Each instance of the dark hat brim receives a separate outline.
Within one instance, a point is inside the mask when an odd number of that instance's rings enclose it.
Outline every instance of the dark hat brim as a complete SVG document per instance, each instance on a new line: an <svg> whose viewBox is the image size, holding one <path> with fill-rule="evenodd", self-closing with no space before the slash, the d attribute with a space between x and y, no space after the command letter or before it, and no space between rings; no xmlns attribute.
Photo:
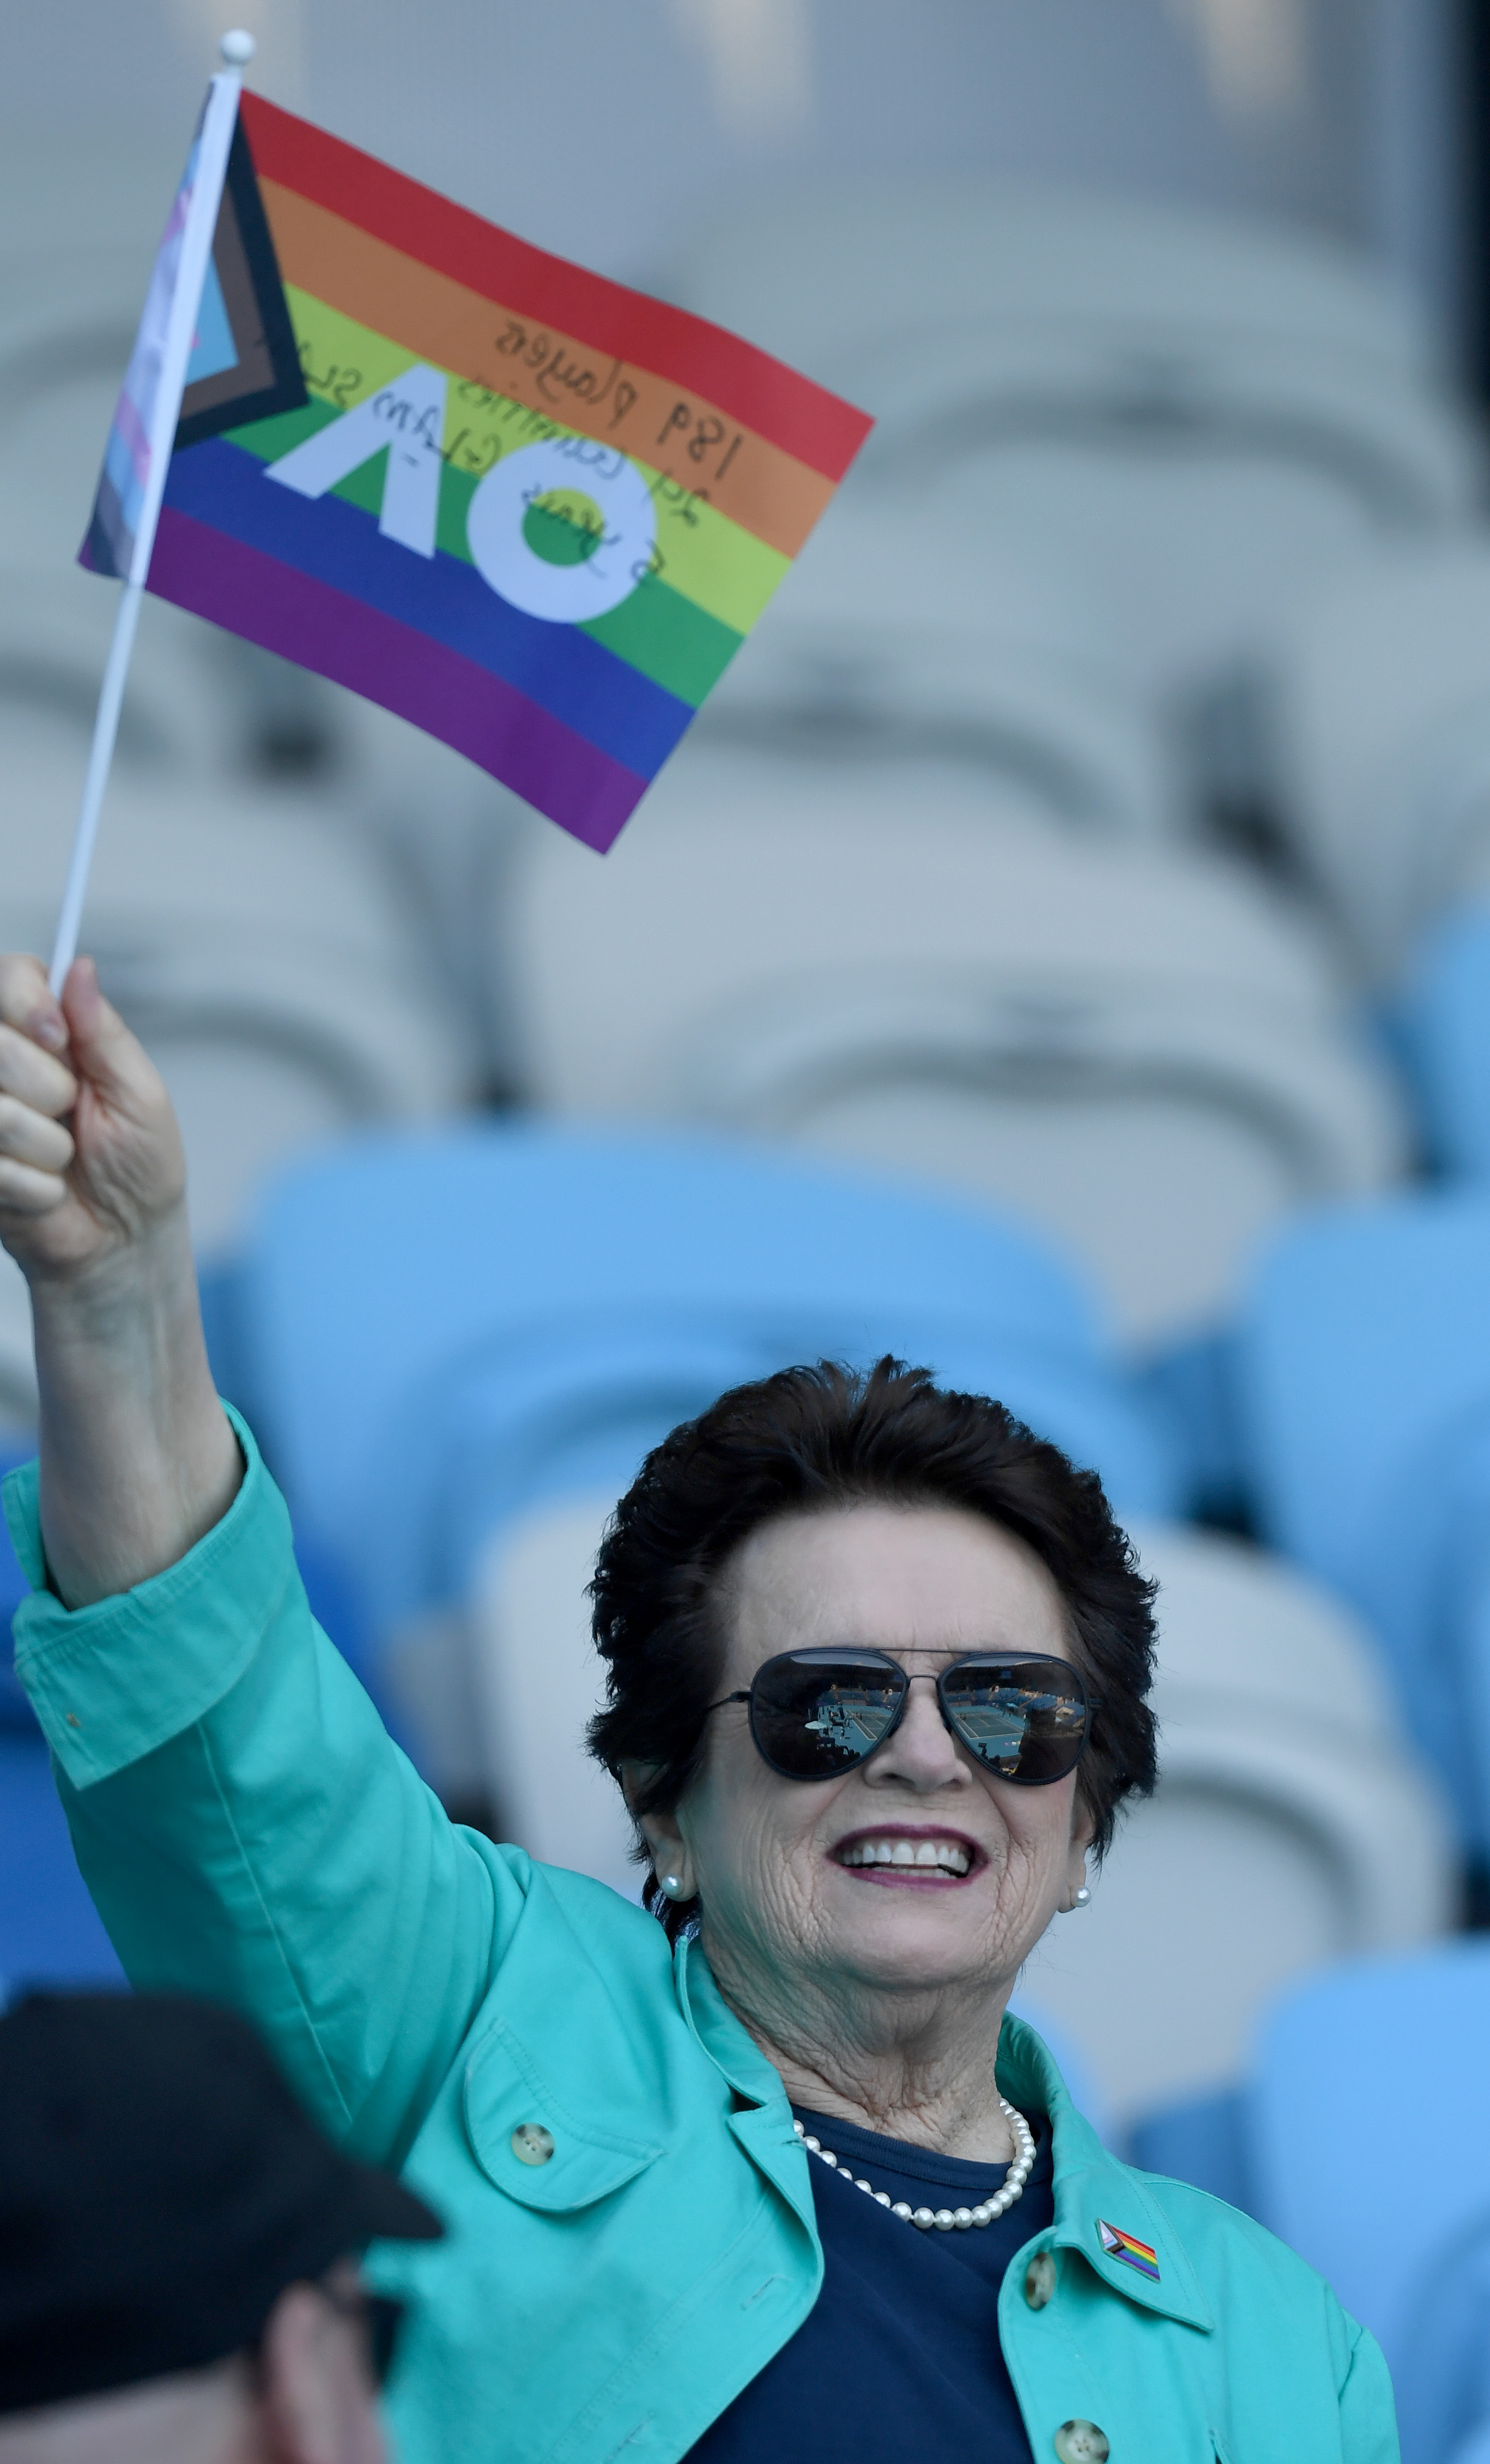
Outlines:
<svg viewBox="0 0 1490 2464"><path fill-rule="evenodd" d="M346 2198L343 2211L345 2223L354 2235L347 2248L361 2247L373 2240L429 2241L444 2238L445 2227L435 2212L402 2182L372 2167L344 2159Z"/></svg>

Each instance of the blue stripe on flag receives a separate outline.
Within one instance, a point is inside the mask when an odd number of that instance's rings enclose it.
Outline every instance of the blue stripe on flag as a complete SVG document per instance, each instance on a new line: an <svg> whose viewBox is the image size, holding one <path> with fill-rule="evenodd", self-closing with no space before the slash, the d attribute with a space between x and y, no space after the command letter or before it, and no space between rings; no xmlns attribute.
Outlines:
<svg viewBox="0 0 1490 2464"><path fill-rule="evenodd" d="M238 356L216 267L209 256L205 276L192 349L186 374L186 386L226 372L237 364Z"/></svg>
<svg viewBox="0 0 1490 2464"><path fill-rule="evenodd" d="M266 464L242 448L217 437L175 452L168 472L164 501L177 510L417 629L513 685L580 735L641 777L651 779L690 724L696 713L579 628L530 617L496 595L471 566L441 550L427 560L381 536L374 516L331 494L311 500L266 478Z"/></svg>

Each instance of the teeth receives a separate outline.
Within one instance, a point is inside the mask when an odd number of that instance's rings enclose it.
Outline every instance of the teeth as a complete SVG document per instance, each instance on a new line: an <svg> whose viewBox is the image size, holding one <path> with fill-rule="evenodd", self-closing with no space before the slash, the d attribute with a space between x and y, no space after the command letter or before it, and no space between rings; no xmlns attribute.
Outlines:
<svg viewBox="0 0 1490 2464"><path fill-rule="evenodd" d="M892 1839L866 1839L854 1843L844 1852L844 1862L850 1867L880 1865L945 1872L960 1877L970 1871L971 1859L968 1850L952 1841L926 1840L916 1841L901 1837Z"/></svg>

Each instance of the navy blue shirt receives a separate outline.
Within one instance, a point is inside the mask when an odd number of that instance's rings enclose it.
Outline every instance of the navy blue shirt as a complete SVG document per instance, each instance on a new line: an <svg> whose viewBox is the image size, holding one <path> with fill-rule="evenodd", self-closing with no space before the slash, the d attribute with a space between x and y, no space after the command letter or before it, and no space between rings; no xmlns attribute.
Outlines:
<svg viewBox="0 0 1490 2464"><path fill-rule="evenodd" d="M690 2451L691 2464L1031 2464L1031 2452L998 2339L997 2301L1004 2271L1013 2255L1054 2220L1050 2125L1040 2123L1035 2164L1022 2195L1004 2215L982 2229L927 2233L889 2212L813 2157L809 2160L826 2274L818 2301L801 2327ZM914 2208L974 2207L1001 2187L1008 2168L951 2159L798 2108L795 2118L873 2187Z"/></svg>

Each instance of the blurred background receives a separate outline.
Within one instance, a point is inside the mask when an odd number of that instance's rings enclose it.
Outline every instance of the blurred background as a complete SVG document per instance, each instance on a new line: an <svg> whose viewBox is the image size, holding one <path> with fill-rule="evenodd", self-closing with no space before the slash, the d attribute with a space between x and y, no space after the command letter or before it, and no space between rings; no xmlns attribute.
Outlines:
<svg viewBox="0 0 1490 2464"><path fill-rule="evenodd" d="M556 0L535 13L444 0L246 4L260 89L529 237L728 323L877 414L877 429L817 536L611 856L601 861L401 722L163 605L147 602L85 932L108 988L160 1059L184 1117L214 1364L287 1486L316 1607L420 1767L458 1815L634 1892L620 1807L579 1742L597 1689L583 1594L603 1517L650 1443L729 1383L797 1358L899 1352L1005 1401L1103 1476L1160 1589L1161 1788L1126 1821L1085 1914L1057 1924L1019 1989L1113 2145L1243 2203L1322 2266L1394 2363L1410 2464L1465 2463L1490 2434L1482 2319L1490 2279L1490 475L1485 429L1490 7L1479 0ZM0 127L0 940L49 947L114 598L73 565L147 273L222 17L217 0L66 0L7 23ZM0 1977L107 1975L113 1961L73 1869L40 1739L8 1666L0 1669ZM24 1460L33 1407L24 1287L0 1273L0 1443ZM1454 2137L1455 2168L1373 2162L1411 2092Z"/></svg>

